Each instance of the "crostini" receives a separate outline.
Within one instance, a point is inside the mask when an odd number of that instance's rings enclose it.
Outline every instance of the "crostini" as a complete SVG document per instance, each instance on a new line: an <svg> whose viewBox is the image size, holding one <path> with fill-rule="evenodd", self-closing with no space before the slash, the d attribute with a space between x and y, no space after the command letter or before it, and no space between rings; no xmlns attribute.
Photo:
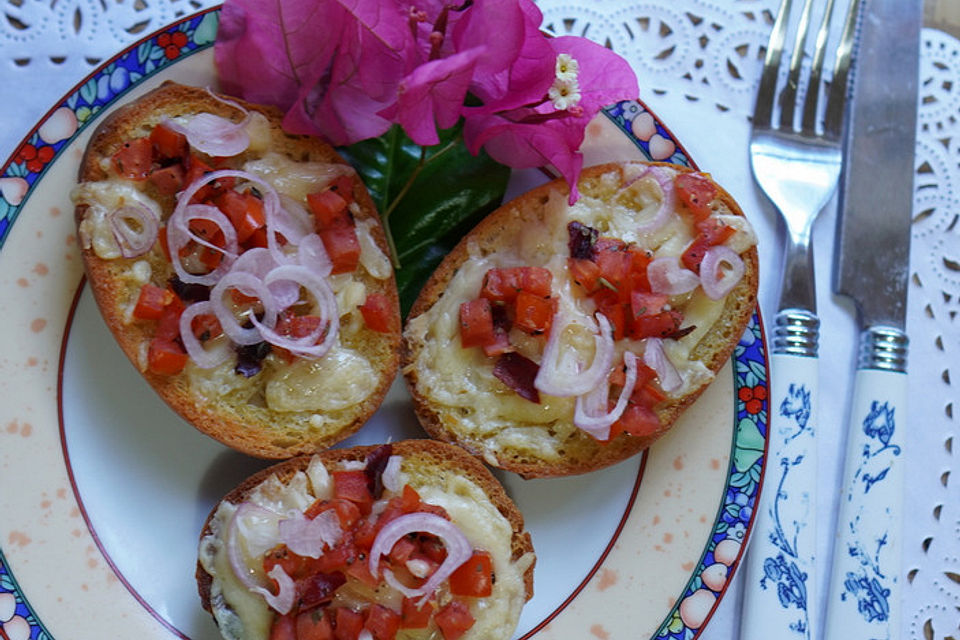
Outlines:
<svg viewBox="0 0 960 640"><path fill-rule="evenodd" d="M352 168L330 146L317 139L283 133L279 111L216 95L209 90L167 83L111 114L96 130L85 152L73 196L79 240L88 281L106 323L130 360L167 404L202 432L242 452L264 458L285 458L326 448L356 431L380 404L397 371L400 340L399 303L385 237L370 196Z"/></svg>
<svg viewBox="0 0 960 640"><path fill-rule="evenodd" d="M706 174L668 164L635 162L602 165L584 170L579 184L580 200L570 206L566 184L559 180L534 189L492 213L456 246L429 280L411 310L405 329L402 366L421 424L435 438L459 444L491 465L530 477L572 475L605 467L643 450L669 430L683 410L699 396L728 359L755 310L757 283L756 235L734 200Z"/></svg>
<svg viewBox="0 0 960 640"><path fill-rule="evenodd" d="M385 445L337 449L284 461L253 476L229 493L211 512L200 537L197 581L203 606L212 613L222 635L229 640L292 640L308 638L363 639L509 640L516 626L522 606L532 595L535 555L520 512L485 466L458 447L433 440L408 440Z"/></svg>

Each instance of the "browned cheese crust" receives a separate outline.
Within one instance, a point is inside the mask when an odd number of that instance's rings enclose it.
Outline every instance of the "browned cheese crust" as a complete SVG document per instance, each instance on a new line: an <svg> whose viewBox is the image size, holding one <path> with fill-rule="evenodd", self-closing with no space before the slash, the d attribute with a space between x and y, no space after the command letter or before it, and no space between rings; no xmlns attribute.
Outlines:
<svg viewBox="0 0 960 640"><path fill-rule="evenodd" d="M617 463L644 450L669 431L683 411L697 399L708 385L704 385L679 399L664 401L655 408L662 426L656 433L640 437L622 434L603 444L577 428L559 447L564 456L560 462L546 460L519 450L497 451L497 466L529 478L581 474ZM528 226L544 222L550 193L560 191L565 199L569 189L561 179L526 193L490 214L451 251L428 281L410 311L408 321L426 312L437 302L460 267L469 259L468 244L484 256L495 253L511 243ZM758 281L758 257L756 246L741 255L745 266L744 276L725 301L722 314L713 327L691 351L691 359L701 360L714 374L726 363L755 310ZM405 336L401 358L401 369L406 379L420 423L432 437L459 445L475 455L483 457L484 441L463 433L458 424L459 411L435 402L422 391L415 362L425 345ZM614 163L583 169L578 186L581 194L596 196L605 190L599 178L617 167ZM743 216L742 210L726 190L717 185L719 201L734 214ZM690 169L652 162L684 172Z"/></svg>
<svg viewBox="0 0 960 640"><path fill-rule="evenodd" d="M534 551L530 535L524 528L523 516L497 479L490 472L487 467L458 447L434 440L407 440L392 443L393 454L403 456L408 465L404 468L410 476L410 483L414 488L432 484L442 484L444 474L453 474L467 478L482 488L490 500L512 526L512 560L516 561L526 554ZM225 496L221 502L242 503L256 487L273 475L286 484L296 472L306 470L313 456L305 455L281 462L252 475ZM344 461L363 461L377 446L357 446L352 448L332 449L317 454L329 469ZM211 612L210 591L213 580L198 561L196 571L196 578L202 606ZM533 582L534 564L524 574L527 601L533 596ZM211 534L210 524L216 512L216 505L206 519L199 540Z"/></svg>
<svg viewBox="0 0 960 640"><path fill-rule="evenodd" d="M319 429L310 425L310 411L279 412L268 409L263 402L233 402L223 399L207 400L192 391L185 373L171 376L156 375L143 367L143 353L156 323L125 319L131 293L123 277L137 260L148 260L152 272L151 281L163 288L174 272L157 243L147 254L138 258L106 260L99 258L92 249L80 247L88 281L104 319L125 354L153 388L170 407L200 431L237 450L261 458L285 458L324 449L356 432L379 406L397 372L401 334L398 294L393 276L380 281L358 267L357 274L369 292L384 293L395 311L391 330L386 334L363 328L351 338L349 346L361 352L373 365L377 379L376 388L362 403L324 414L332 421ZM96 130L84 154L78 176L80 183L108 180L109 158L128 141L148 134L163 119L205 112L240 121L241 112L213 98L208 91L168 82L111 114ZM235 100L249 110L264 114L270 123L270 149L297 162L346 163L331 146L315 138L287 134L281 129L282 114L276 109ZM354 218L376 220L370 231L380 250L389 255L386 239L374 205L361 180L354 180L354 197L362 212ZM164 219L170 215L176 203L174 197L161 194L147 181L133 183L162 206ZM80 223L87 208L82 204L75 209L76 223Z"/></svg>

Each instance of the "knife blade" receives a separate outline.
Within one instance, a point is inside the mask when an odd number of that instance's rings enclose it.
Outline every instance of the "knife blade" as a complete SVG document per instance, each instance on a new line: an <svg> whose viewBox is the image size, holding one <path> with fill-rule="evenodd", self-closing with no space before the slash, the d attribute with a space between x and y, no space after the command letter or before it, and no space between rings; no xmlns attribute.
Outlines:
<svg viewBox="0 0 960 640"><path fill-rule="evenodd" d="M856 307L859 331L857 368L847 428L846 452L826 610L825 638L897 638L900 633L900 534L902 511L908 339L905 330L914 168L922 0L864 0L849 111L840 190L833 291L852 299Z"/></svg>

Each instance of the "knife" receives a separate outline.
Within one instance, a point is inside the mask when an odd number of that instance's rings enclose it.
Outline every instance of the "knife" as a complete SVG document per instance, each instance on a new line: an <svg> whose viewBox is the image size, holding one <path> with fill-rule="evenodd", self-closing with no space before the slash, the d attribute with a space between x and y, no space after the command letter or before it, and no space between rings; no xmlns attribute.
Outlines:
<svg viewBox="0 0 960 640"><path fill-rule="evenodd" d="M900 636L901 526L907 395L906 366L908 343L905 327L912 207L922 0L865 0L862 9L841 181L833 288L835 293L850 297L855 303L860 334L851 410L847 427L846 452L828 592L824 638L892 639Z"/></svg>

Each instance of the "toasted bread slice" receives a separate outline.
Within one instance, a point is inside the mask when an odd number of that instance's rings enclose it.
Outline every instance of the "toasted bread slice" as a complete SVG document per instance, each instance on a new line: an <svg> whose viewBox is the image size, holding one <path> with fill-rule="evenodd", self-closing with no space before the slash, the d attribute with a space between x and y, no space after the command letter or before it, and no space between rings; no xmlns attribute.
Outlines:
<svg viewBox="0 0 960 640"><path fill-rule="evenodd" d="M698 397L728 359L755 309L757 284L756 237L735 201L706 175L659 163L606 164L584 170L579 183L580 201L569 207L567 186L559 180L530 191L492 213L456 246L428 281L411 310L405 330L401 369L407 380L421 424L433 437L460 445L492 465L530 477L570 475L587 472L618 462L644 449L669 430L683 411ZM715 275L743 266L735 285L721 285L721 299L712 300L680 258L702 234L694 219L725 230L721 244L736 255L716 268ZM605 431L589 433L576 425L575 412L578 401L585 415L598 417L615 407L625 382L626 351L636 354L641 363L653 362L652 336L667 357L658 364L657 376L645 383L642 363L624 411ZM590 389L605 395L592 410L584 390L571 383L592 363L602 331L597 310L605 312L615 336L611 373ZM527 286L509 279L529 267L548 269L552 278L547 301L556 313L544 328L542 308L508 299ZM499 342L463 348L467 330L473 345L483 341L469 325L476 318L461 309L461 304L487 298ZM558 376L555 368L551 386L541 385L544 351L558 322L565 333L556 336L565 357L573 356L579 365ZM645 260L674 261L667 275L673 282L648 286ZM682 174L706 189L706 202L683 204L690 194L675 185ZM692 291L644 299L650 291L679 290L693 277ZM616 264L627 254L627 273L617 282ZM581 223L579 243L573 240L569 223ZM676 318L683 321L664 327L650 321ZM558 384L571 392L552 396ZM658 215L668 215L661 226L653 222ZM499 289L513 287L510 296Z"/></svg>
<svg viewBox="0 0 960 640"><path fill-rule="evenodd" d="M404 504L404 513L444 512L468 542L474 556L480 551L491 558L490 595L465 595L448 580L425 597L435 614L447 607L466 607L474 621L462 639L507 640L514 631L523 604L532 596L534 556L530 535L525 531L522 515L487 468L460 448L433 440L407 440L380 447L367 446L332 450L288 460L257 473L229 493L212 511L202 531L196 577L202 604L213 615L225 639L267 640L274 626L295 623L297 617L326 618L332 626L343 617L336 612L343 607L370 620L373 604L390 609L380 617L396 619L404 614L404 595L391 587L380 573L371 580L369 572L372 537L362 533L380 518L396 523L397 505ZM279 520L304 512L319 520L322 505L342 504L346 484L336 474L343 471L369 479L369 486L380 486L383 494L369 497L374 503L351 497L363 514L331 548L328 544L312 566L309 557L296 556L281 539ZM282 566L294 572L296 598L285 603L270 604L240 579L233 567L239 564L247 583L269 583L264 565L282 557ZM336 578L333 588L319 605L304 593L319 573L346 575L345 583ZM436 621L432 618L421 628L404 630L408 640L439 637ZM383 558L380 565L400 575L421 551L413 550L410 561ZM437 542L434 537L410 533L403 540ZM344 524L340 508L332 521ZM353 558L345 563L326 559ZM420 503L410 508L417 494ZM231 565L231 548L237 554ZM271 586L271 593L282 594Z"/></svg>
<svg viewBox="0 0 960 640"><path fill-rule="evenodd" d="M326 448L355 432L380 404L397 371L400 340L399 304L385 237L372 201L359 178L333 148L318 139L285 134L280 125L282 114L273 108L229 101L206 90L168 83L112 113L96 130L83 158L74 197L82 255L89 283L103 317L125 354L162 398L197 429L239 451L263 458L285 458ZM315 285L336 299L336 313L320 308L319 295L304 285L294 289L300 300L276 302L275 342L256 341L241 348L228 335L219 335L221 323L206 328L194 318L191 325L206 351L227 353L222 362L201 364L191 356L184 361L183 335L169 309L178 304L190 305L210 294L213 284L184 283L169 259L168 224L182 194L213 169L243 170L240 176L206 184L192 199L220 212L236 229L237 243L233 257L204 247L195 239L212 232L207 220L189 219L190 239L178 255L184 270L202 276L264 244L272 221L283 212L288 226L273 238L276 250L261 249L288 262L308 264L292 240L291 219L317 243L323 231L312 217L307 195L335 189L347 209L338 211L342 226L353 229L345 272L320 278L329 286ZM188 127L199 114L218 116L213 128L226 129L235 122L250 143L229 157L196 149L192 137L187 150L171 131ZM160 219L159 231L140 252L115 231L113 215L125 205L153 212ZM239 327L257 315L269 326L259 294L237 285L219 296ZM324 354L295 355L296 339L320 325L321 338L329 337L334 314L339 326L331 348ZM146 284L177 293L182 300L138 311L137 304ZM261 202L241 215L253 216L253 221L227 216L226 192ZM373 299L379 304L379 320L369 324L360 307ZM264 211L272 188L284 211ZM223 228L213 228L210 243L225 245ZM136 240L141 221L125 222ZM341 260L323 238L328 260ZM161 336L168 339L167 351L152 346ZM136 157L136 149L146 149L146 161Z"/></svg>

